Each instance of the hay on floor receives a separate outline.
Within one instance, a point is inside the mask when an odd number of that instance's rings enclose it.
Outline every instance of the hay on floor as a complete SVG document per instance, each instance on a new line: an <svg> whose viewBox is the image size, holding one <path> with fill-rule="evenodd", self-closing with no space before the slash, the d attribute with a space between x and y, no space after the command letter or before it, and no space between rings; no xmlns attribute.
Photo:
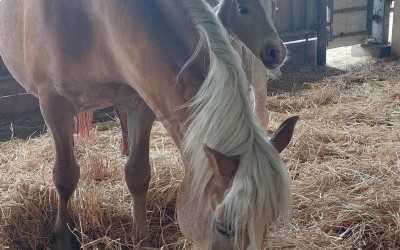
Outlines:
<svg viewBox="0 0 400 250"><path fill-rule="evenodd" d="M290 115L299 114L301 118L295 132L293 141L283 155L292 179L293 203L293 217L290 225L284 228L274 228L265 244L265 249L400 249L400 63L396 61L379 61L370 66L309 83L307 87L268 97L268 106L272 112L271 128L276 128L283 119ZM82 169L80 183L71 203L71 209L76 225L76 232L85 249L113 249L134 248L131 237L131 199L124 182L123 167L126 158L121 157L118 150L120 134L117 122L100 123L91 131L89 141L77 140L75 151ZM53 247L52 228L56 213L56 193L51 179L53 156L51 137L46 134L41 137L24 140L16 139L0 143L0 249L49 249ZM190 249L191 245L180 233L175 218L174 205L179 184L183 176L179 152L160 124L156 123L153 129L151 147L152 180L148 197L148 215L154 247L166 249Z"/></svg>

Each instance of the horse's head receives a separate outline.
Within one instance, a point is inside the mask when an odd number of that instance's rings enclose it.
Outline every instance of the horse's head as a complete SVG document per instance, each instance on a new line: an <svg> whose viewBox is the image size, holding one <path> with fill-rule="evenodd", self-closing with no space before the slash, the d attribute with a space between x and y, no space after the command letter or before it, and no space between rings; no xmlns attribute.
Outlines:
<svg viewBox="0 0 400 250"><path fill-rule="evenodd" d="M251 235L258 229L245 227L239 231L234 226L235 222L227 220L224 215L224 211L218 210L218 206L222 203L227 193L231 188L232 182L235 175L239 168L239 159L234 157L229 157L205 145L204 144L203 148L212 171L212 176L206 187L204 194L204 199L200 206L193 206L187 202L183 207L178 206L178 215L179 223L184 234L190 238L198 249L210 249L214 250L237 249L261 249L261 246L249 245ZM270 139L271 143L279 153L288 145L292 137L295 124L297 123L298 116L286 119ZM234 242L235 234L240 234L244 237L239 237L239 242ZM180 199L190 199L190 197L183 197L181 192ZM246 183L243 185L254 185L254 183ZM246 206L249 204L239 204L239 206ZM243 194L236 193L238 196ZM265 232L263 227L262 232Z"/></svg>
<svg viewBox="0 0 400 250"><path fill-rule="evenodd" d="M231 34L235 36L245 44L264 64L269 69L274 69L280 66L284 61L286 57L286 47L280 39L277 33L274 23L274 18L276 6L274 0L222 0L218 8L218 15L224 25Z"/></svg>

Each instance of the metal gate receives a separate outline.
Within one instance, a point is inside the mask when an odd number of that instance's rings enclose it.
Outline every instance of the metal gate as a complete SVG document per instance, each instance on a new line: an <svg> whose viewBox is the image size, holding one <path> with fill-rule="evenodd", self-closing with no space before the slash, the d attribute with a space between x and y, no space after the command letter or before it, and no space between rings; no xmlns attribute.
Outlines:
<svg viewBox="0 0 400 250"><path fill-rule="evenodd" d="M365 43L374 44L388 44L389 28L390 6L393 0L276 0L279 9L276 14L275 23L278 31L283 41L289 44L300 42L300 47L296 49L296 52L304 55L304 62L309 62L307 58L314 58L313 65L315 62L319 65L325 64L326 54L326 49Z"/></svg>
<svg viewBox="0 0 400 250"><path fill-rule="evenodd" d="M331 48L354 45L366 42L371 33L371 18L368 18L371 6L370 5L369 0L329 0L328 3L328 40L329 38L328 47Z"/></svg>
<svg viewBox="0 0 400 250"><path fill-rule="evenodd" d="M315 58L318 57L316 47L317 40L316 40L318 28L318 4L320 0L276 0L276 2L278 9L275 16L275 24L278 32L281 38L286 44L291 53L291 63L299 64L304 63L315 64Z"/></svg>

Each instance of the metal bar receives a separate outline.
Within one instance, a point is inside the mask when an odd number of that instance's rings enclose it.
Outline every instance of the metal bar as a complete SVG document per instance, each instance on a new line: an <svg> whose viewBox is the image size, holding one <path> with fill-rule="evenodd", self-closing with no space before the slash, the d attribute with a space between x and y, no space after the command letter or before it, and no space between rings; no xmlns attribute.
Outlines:
<svg viewBox="0 0 400 250"><path fill-rule="evenodd" d="M307 35L306 38L304 45L304 55L303 62L306 63L308 62L308 56L307 58L308 52L308 45L309 39Z"/></svg>
<svg viewBox="0 0 400 250"><path fill-rule="evenodd" d="M328 0L328 6L329 14L328 12L329 16L328 20L329 30L329 36L328 41L331 41L333 36L333 30L332 26L333 22L333 14L334 4L333 0Z"/></svg>
<svg viewBox="0 0 400 250"><path fill-rule="evenodd" d="M4 96L0 96L0 99L11 98L19 96L29 95L32 96L34 95L27 93L20 93L18 94L8 95Z"/></svg>
<svg viewBox="0 0 400 250"><path fill-rule="evenodd" d="M388 44L389 27L390 11L390 5L392 1L390 0L374 0L373 2L373 6L372 29L372 33L371 37L373 41L371 42L373 43L380 44L384 44L382 45Z"/></svg>
<svg viewBox="0 0 400 250"><path fill-rule="evenodd" d="M368 4L367 17L366 29L368 30L368 35L372 35L372 30L373 14L373 1L375 0L368 0Z"/></svg>
<svg viewBox="0 0 400 250"><path fill-rule="evenodd" d="M307 29L305 30L292 31L284 32L279 34L279 37L288 38L286 37L299 36L304 36L302 37L308 36L317 35L315 29Z"/></svg>
<svg viewBox="0 0 400 250"><path fill-rule="evenodd" d="M335 10L332 10L332 13L335 14L346 13L360 11L368 10L368 6L361 6L359 7L347 8Z"/></svg>
<svg viewBox="0 0 400 250"><path fill-rule="evenodd" d="M327 39L327 14L328 0L320 0L319 2L318 0L317 13L317 39L318 37L317 44L317 65L326 65L326 61Z"/></svg>
<svg viewBox="0 0 400 250"><path fill-rule="evenodd" d="M305 37L309 37L309 38L313 37L317 37L317 33L315 29L308 29L306 30L290 31L288 32L280 33L279 36L283 41L289 41L305 39Z"/></svg>
<svg viewBox="0 0 400 250"><path fill-rule="evenodd" d="M390 8L392 4L392 0L386 0L384 4L384 18L383 31L382 38L383 36L382 43L383 44L389 44L390 22Z"/></svg>

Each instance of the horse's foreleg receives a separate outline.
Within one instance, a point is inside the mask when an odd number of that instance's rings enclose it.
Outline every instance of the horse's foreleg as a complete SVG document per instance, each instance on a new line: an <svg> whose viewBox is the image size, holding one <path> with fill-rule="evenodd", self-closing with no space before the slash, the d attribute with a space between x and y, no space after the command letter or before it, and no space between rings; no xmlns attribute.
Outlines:
<svg viewBox="0 0 400 250"><path fill-rule="evenodd" d="M267 71L264 66L259 60L255 60L253 65L252 72L252 80L251 85L254 96L254 111L260 120L262 126L267 129L269 121L269 114L267 108L267 87L268 75Z"/></svg>
<svg viewBox="0 0 400 250"><path fill-rule="evenodd" d="M71 104L62 97L54 94L49 91L40 93L40 105L41 111L47 125L51 132L54 142L56 155L53 171L53 180L58 193L58 211L54 229L56 239L57 249L75 249L77 245L73 243L74 239L71 231L74 227L71 217L68 211L68 201L76 188L79 179L80 171L73 152L73 135L72 131L74 112Z"/></svg>
<svg viewBox="0 0 400 250"><path fill-rule="evenodd" d="M128 131L130 146L130 154L125 169L125 178L133 199L133 220L134 238L137 243L148 237L149 233L146 212L146 198L151 175L150 171L149 154L150 133L155 117L153 112L141 98L137 97L134 100L132 105L125 105L128 116Z"/></svg>

